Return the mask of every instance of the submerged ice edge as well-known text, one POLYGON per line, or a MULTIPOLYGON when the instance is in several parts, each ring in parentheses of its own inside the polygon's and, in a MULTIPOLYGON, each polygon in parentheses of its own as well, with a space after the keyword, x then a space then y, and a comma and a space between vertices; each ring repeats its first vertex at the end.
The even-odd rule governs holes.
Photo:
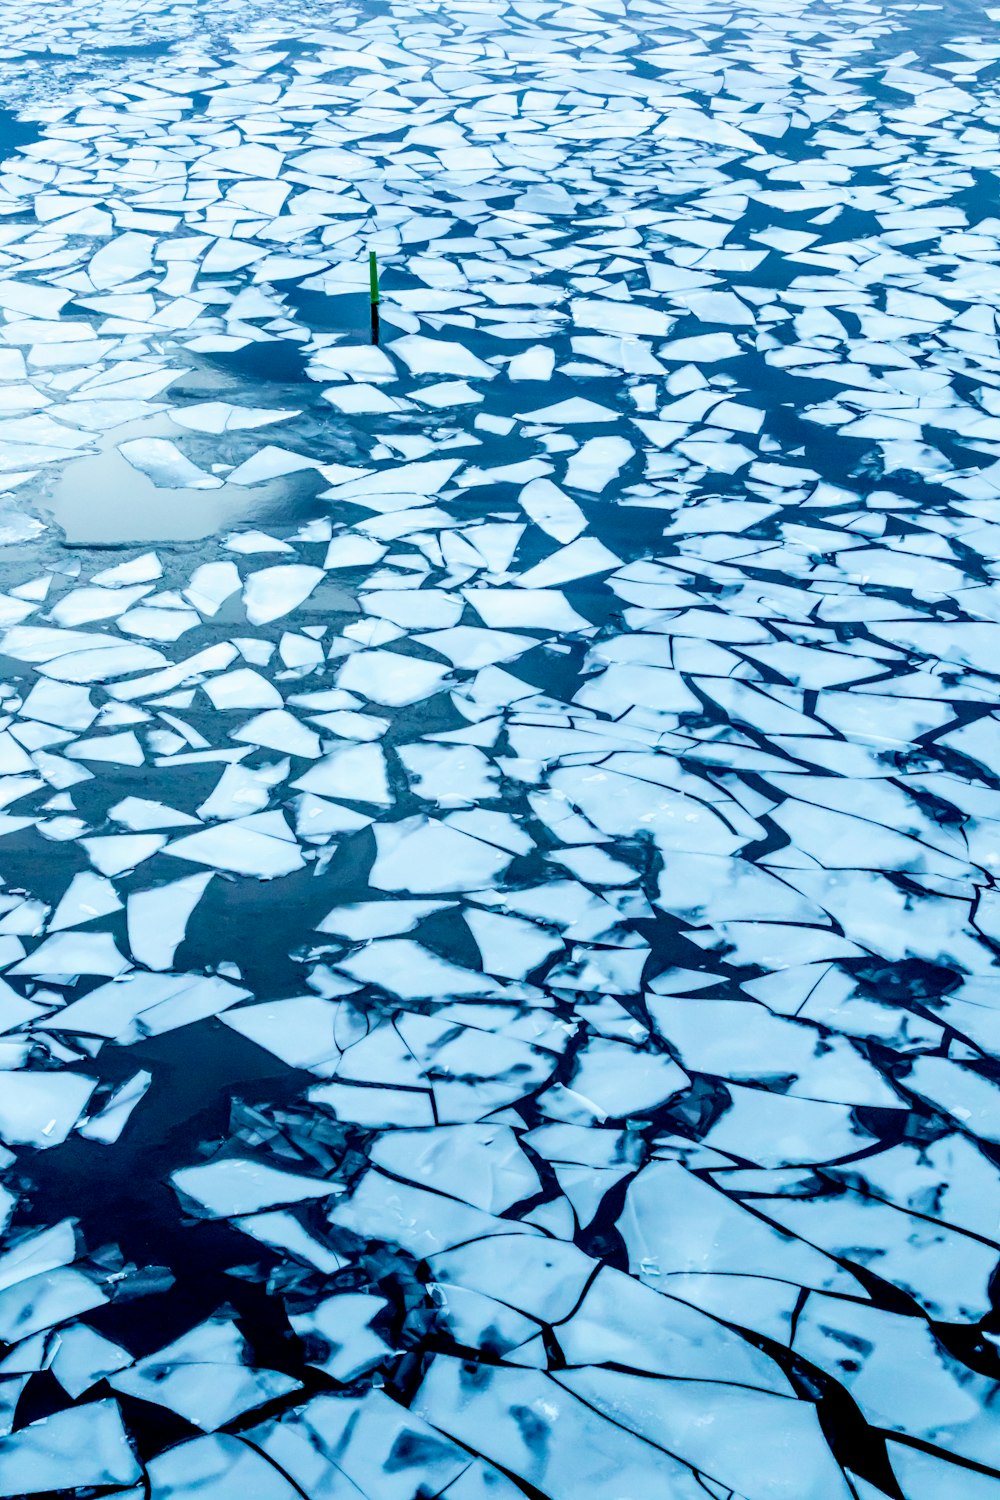
POLYGON ((530 4, 419 8, 399 0, 377 10, 320 3, 278 22, 231 8, 13 7, 0 66, 23 105, 0 167, 0 656, 0 1494, 289 1497, 611 1500, 985 1500, 996 1491, 998 1035, 997 439, 996 16, 869 5, 530 4), (381 345, 368 341, 367 251, 382 267, 381 345))

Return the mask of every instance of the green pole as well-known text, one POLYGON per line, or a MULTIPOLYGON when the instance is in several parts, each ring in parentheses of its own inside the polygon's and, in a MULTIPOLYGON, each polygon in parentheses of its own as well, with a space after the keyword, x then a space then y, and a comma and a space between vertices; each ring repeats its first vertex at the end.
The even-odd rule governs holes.
POLYGON ((373 249, 369 254, 370 300, 373 307, 378 305, 380 300, 376 253, 373 249))

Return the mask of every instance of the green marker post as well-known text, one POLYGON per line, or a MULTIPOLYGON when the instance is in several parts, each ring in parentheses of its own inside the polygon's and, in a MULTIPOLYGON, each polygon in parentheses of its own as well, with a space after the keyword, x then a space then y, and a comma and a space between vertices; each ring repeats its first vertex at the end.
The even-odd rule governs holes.
POLYGON ((379 285, 376 252, 371 249, 369 256, 370 299, 371 319, 371 343, 376 346, 379 342, 379 285))

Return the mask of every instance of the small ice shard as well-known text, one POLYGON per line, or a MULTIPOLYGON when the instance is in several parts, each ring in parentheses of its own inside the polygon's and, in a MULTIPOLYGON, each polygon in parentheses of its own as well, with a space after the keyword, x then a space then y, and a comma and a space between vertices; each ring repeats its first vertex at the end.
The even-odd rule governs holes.
POLYGON ((127 922, 129 947, 134 961, 154 970, 165 970, 172 967, 177 946, 183 941, 189 919, 213 877, 213 872, 183 878, 170 884, 130 893, 127 900, 127 922))
POLYGON ((148 1090, 152 1082, 152 1074, 145 1070, 140 1070, 116 1090, 98 1114, 93 1115, 77 1128, 79 1134, 87 1139, 97 1141, 103 1144, 114 1144, 119 1138, 133 1112, 148 1090))

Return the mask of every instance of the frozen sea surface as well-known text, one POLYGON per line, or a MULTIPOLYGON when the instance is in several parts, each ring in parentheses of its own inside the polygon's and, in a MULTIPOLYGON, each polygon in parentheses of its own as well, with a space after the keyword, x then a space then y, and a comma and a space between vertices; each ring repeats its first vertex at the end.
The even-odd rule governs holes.
POLYGON ((218 1500, 988 1500, 999 1495, 995 1275, 1000 1239, 1000 206, 1000 8, 820 0, 510 0, 183 4, 7 0, 0 18, 0 1420, 0 1496, 218 1500), (382 268, 381 345, 368 341, 368 250, 382 268))

